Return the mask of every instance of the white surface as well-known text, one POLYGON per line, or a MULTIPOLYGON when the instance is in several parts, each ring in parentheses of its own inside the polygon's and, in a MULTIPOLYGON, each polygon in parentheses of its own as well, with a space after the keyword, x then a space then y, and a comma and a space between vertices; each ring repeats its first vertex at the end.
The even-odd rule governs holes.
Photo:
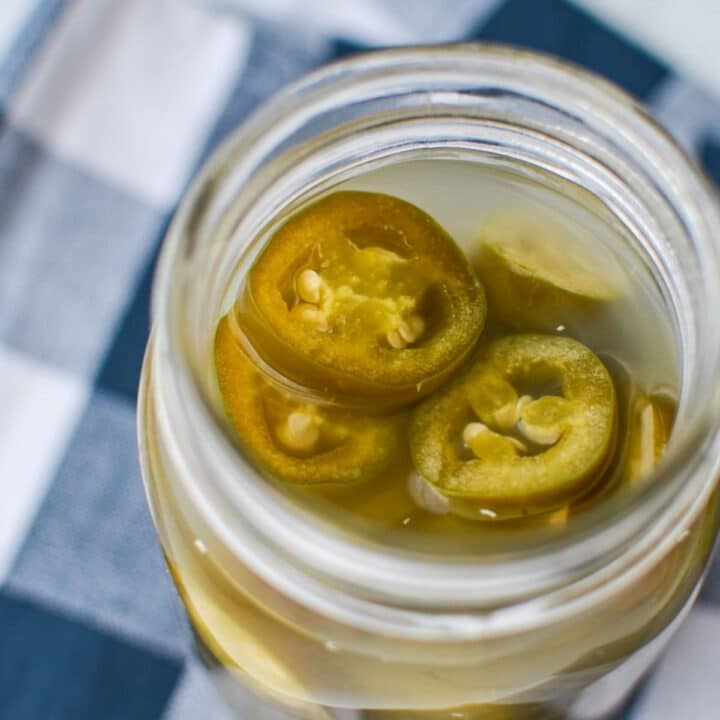
POLYGON ((0 490, 3 498, 0 504, 0 584, 6 576, 43 499, 59 460, 59 455, 66 447, 69 433, 73 430, 87 397, 87 387, 75 377, 34 361, 28 356, 14 352, 0 345, 0 444, 0 490))
POLYGON ((641 696, 639 705, 632 720, 656 720, 660 718, 676 718, 680 720, 710 720, 720 717, 720 682, 708 682, 709 674, 720 668, 720 610, 697 604, 670 644, 668 652, 651 678, 649 685, 641 696))
POLYGON ((249 32, 242 24, 229 23, 187 3, 170 0, 75 0, 62 16, 18 92, 9 110, 13 121, 56 154, 134 193, 162 205, 173 202, 187 179, 199 151, 247 55, 249 32))
POLYGON ((22 26, 29 16, 37 4, 38 0, 3 0, 0 3, 0 62, 11 46, 22 26))
POLYGON ((624 33, 668 63, 680 75, 699 84, 720 99, 720 74, 717 69, 720 64, 720 44, 718 40, 720 29, 720 2, 716 0, 573 0, 579 5, 583 6, 608 24, 624 33))

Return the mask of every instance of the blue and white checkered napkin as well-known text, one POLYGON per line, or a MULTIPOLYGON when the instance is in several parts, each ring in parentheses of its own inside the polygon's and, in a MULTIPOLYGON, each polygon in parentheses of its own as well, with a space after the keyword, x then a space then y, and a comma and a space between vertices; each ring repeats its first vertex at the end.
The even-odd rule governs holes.
MULTIPOLYGON (((665 66, 562 0, 464 0, 315 2, 295 0, 245 0, 256 21, 226 11, 234 3, 179 0, 1 0, 0 7, 0 489, 0 716, 4 720, 221 720, 229 716, 188 653, 189 642, 154 537, 139 478, 134 433, 135 393, 147 329, 149 277, 165 224, 194 169, 225 134, 274 89, 327 60, 365 45, 480 38, 531 46, 569 58, 606 75, 643 99, 720 182, 720 107, 665 66)), ((720 717, 720 568, 716 567, 699 602, 665 659, 625 715, 634 720, 711 720, 720 717)), ((260 713, 248 706, 246 720, 258 720, 260 713)))

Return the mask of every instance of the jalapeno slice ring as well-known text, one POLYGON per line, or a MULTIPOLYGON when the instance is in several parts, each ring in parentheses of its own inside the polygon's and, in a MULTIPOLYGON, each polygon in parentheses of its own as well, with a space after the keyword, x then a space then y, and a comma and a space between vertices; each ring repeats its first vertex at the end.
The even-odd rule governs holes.
POLYGON ((608 463, 615 442, 616 402, 613 381, 600 359, 589 349, 575 340, 554 336, 523 334, 497 339, 484 348, 466 373, 423 402, 416 410, 411 421, 410 438, 413 461, 424 478, 447 496, 470 499, 489 507, 548 508, 568 502, 587 489, 608 463))
POLYGON ((637 391, 631 405, 627 434, 627 458, 623 481, 630 483, 647 480, 655 469, 669 440, 675 413, 675 402, 669 397, 647 395, 641 391, 637 391))
POLYGON ((568 325, 574 317, 585 317, 606 302, 616 298, 620 290, 604 277, 612 275, 608 267, 603 273, 578 251, 579 240, 569 235, 567 230, 547 218, 522 216, 517 214, 503 213, 491 218, 481 230, 482 247, 476 269, 486 291, 491 314, 506 325, 520 331, 552 332, 558 325, 568 325))
POLYGON ((412 398, 427 393, 456 367, 476 343, 484 326, 486 310, 484 290, 467 260, 450 236, 427 214, 408 202, 378 193, 343 191, 330 194, 294 215, 278 229, 250 271, 245 300, 237 314, 238 323, 260 355, 281 374, 309 387, 358 395, 390 397, 403 392, 412 398))
POLYGON ((316 405, 278 389, 265 379, 241 347, 226 316, 219 324, 215 340, 215 359, 216 373, 224 408, 241 444, 252 458, 271 475, 287 482, 306 485, 359 483, 373 478, 391 461, 403 437, 403 419, 397 416, 370 417, 353 411, 316 405))

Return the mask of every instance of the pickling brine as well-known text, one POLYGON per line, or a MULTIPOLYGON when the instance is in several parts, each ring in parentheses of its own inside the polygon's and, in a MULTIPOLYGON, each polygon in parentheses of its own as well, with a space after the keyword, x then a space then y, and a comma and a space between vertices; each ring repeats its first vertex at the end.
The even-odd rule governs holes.
POLYGON ((671 432, 677 389, 677 369, 668 317, 650 273, 630 255, 621 233, 593 206, 574 201, 571 192, 468 162, 437 160, 408 162, 369 172, 308 203, 270 233, 244 284, 216 331, 215 358, 219 390, 235 442, 264 475, 304 507, 349 530, 405 547, 432 542, 448 551, 463 551, 474 539, 521 534, 527 525, 556 533, 602 499, 648 481, 671 432))

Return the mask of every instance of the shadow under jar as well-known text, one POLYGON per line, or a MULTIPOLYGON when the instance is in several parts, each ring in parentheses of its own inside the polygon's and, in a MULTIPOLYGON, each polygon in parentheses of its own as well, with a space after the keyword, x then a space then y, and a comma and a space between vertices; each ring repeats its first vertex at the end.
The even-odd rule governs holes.
MULTIPOLYGON (((139 405, 139 437, 144 479, 160 541, 207 666, 231 702, 247 709, 248 691, 256 704, 251 717, 365 720, 478 718, 599 720, 611 716, 655 660, 698 593, 717 533, 720 391, 720 337, 715 313, 720 304, 720 218, 710 189, 685 156, 630 98, 598 77, 539 55, 498 47, 463 45, 377 52, 328 66, 280 92, 260 109, 217 151, 192 185, 168 231, 155 280, 152 334, 146 354, 139 405), (622 340, 631 365, 649 376, 670 374, 677 403, 673 433, 651 478, 588 503, 558 525, 529 522, 518 531, 504 531, 502 523, 464 523, 464 533, 379 532, 346 516, 332 497, 313 497, 264 477, 239 448, 223 412, 213 360, 216 327, 241 294, 248 272, 274 230, 309 199, 340 187, 390 192, 417 203, 443 224, 465 252, 483 218, 503 199, 502 186, 521 198, 591 224, 621 261, 630 280, 644 283, 656 322, 641 323, 622 340)), ((612 342, 603 338, 601 323, 576 330, 590 333, 595 350, 610 363, 612 342)))

